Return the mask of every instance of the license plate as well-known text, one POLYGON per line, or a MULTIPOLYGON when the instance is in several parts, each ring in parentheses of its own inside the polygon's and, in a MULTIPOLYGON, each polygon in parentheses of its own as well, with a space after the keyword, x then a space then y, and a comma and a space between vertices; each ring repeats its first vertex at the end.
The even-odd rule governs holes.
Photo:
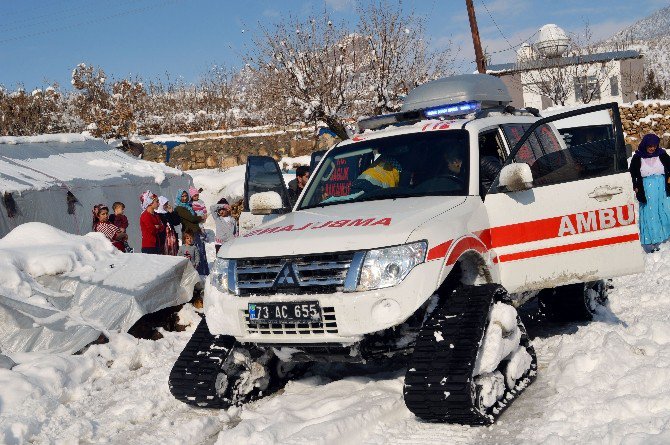
POLYGON ((287 322, 321 322, 321 310, 318 302, 312 301, 313 302, 290 303, 248 303, 249 321, 254 322, 276 323, 287 322))

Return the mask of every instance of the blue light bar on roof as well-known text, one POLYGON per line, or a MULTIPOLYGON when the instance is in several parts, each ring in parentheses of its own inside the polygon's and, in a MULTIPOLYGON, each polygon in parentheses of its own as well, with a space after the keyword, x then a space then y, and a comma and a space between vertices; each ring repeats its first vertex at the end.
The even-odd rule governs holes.
POLYGON ((452 116, 469 114, 481 110, 481 103, 477 101, 468 101, 452 104, 446 104, 438 107, 430 108, 424 110, 424 115, 429 118, 432 118, 444 116, 452 116))

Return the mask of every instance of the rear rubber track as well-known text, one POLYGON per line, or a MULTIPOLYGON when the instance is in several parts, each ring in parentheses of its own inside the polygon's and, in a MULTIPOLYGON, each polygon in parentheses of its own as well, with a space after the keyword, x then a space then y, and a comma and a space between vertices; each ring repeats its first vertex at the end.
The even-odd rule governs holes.
POLYGON ((505 301, 506 292, 502 286, 489 284, 478 286, 464 286, 456 289, 425 323, 419 334, 405 379, 404 396, 407 407, 418 417, 426 421, 478 425, 490 425, 504 410, 535 378, 537 370, 536 356, 521 322, 517 320, 522 332, 521 344, 533 358, 529 370, 517 380, 513 388, 505 390, 503 397, 490 408, 481 409, 477 406, 478 390, 474 382, 473 372, 478 352, 488 324, 488 316, 494 301, 505 301))

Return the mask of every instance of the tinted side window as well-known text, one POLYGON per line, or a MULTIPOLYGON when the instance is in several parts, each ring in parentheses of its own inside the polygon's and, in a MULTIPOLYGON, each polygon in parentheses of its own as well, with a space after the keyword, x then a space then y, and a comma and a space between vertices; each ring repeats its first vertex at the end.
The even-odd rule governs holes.
MULTIPOLYGON (((548 185, 601 176, 615 174, 625 170, 625 166, 617 165, 617 152, 613 126, 606 124, 560 129, 561 141, 549 124, 539 126, 519 150, 512 162, 526 162, 531 168, 534 180, 534 187, 548 185)), ((501 126, 510 147, 514 147, 526 131, 530 128, 530 124, 510 124, 501 126)), ((552 124, 560 125, 561 119, 552 124)))
MULTIPOLYGON (((551 127, 545 124, 537 128, 517 153, 513 161, 527 163, 531 168, 534 180, 534 186, 549 185, 578 179, 578 174, 574 160, 570 154, 560 142, 551 127)), ((502 126, 505 135, 512 148, 526 131, 530 128, 530 124, 512 124, 502 126)))

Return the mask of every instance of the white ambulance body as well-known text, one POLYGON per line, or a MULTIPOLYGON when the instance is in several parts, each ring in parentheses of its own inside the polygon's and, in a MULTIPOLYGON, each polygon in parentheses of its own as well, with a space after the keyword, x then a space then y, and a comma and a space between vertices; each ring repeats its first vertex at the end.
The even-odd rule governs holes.
MULTIPOLYGON (((255 296, 250 291, 242 299, 239 292, 245 284, 233 278, 238 273, 233 266, 226 278, 230 286, 228 292, 211 285, 207 288, 206 309, 211 333, 232 335, 242 342, 292 343, 331 342, 349 343, 359 341, 363 335, 395 326, 409 317, 436 291, 459 260, 476 271, 471 281, 501 283, 521 304, 534 291, 575 283, 584 283, 641 271, 642 257, 634 209, 635 203, 630 177, 624 167, 608 169, 605 175, 595 175, 582 179, 572 173, 552 172, 544 175, 546 185, 534 185, 525 190, 490 192, 483 199, 480 195, 479 167, 480 163, 479 142, 482 135, 496 139, 504 157, 512 151, 510 136, 514 130, 521 132, 540 119, 527 113, 520 115, 493 112, 485 117, 449 120, 433 119, 365 132, 339 144, 338 149, 354 150, 365 141, 408 135, 467 131, 470 143, 468 193, 464 196, 424 196, 338 204, 301 210, 304 195, 291 211, 249 231, 220 250, 219 258, 229 260, 272 257, 295 258, 306 255, 339 252, 363 252, 422 241, 427 242, 425 259, 411 269, 400 283, 379 289, 360 290, 359 282, 342 283, 342 289, 333 293, 296 295, 277 287, 275 292, 255 296), (334 312, 338 331, 315 334, 287 333, 283 330, 255 329, 248 319, 249 303, 301 302, 314 301, 334 312)), ((538 128, 556 145, 558 154, 568 153, 564 142, 550 122, 538 128)), ((345 278, 357 282, 360 264, 354 264, 345 278)), ((263 283, 254 283, 258 288, 275 286, 275 276, 263 283)), ((574 162, 560 165, 565 170, 574 169, 574 162)), ((596 107, 595 113, 602 119, 603 107, 596 107)), ((307 192, 313 186, 318 172, 306 187, 307 192)), ((588 116, 590 108, 577 111, 588 116)), ((609 154, 613 157, 619 154, 612 149, 609 154)), ((515 168, 511 161, 505 170, 515 168)), ((573 123, 578 115, 567 118, 573 123)), ((613 165, 621 160, 610 159, 613 165)))
POLYGON ((477 424, 492 423, 536 376, 537 364, 533 348, 515 308, 536 295, 545 313, 564 319, 589 319, 607 295, 603 279, 642 271, 644 265, 617 104, 604 104, 540 119, 536 111, 509 108, 509 95, 499 78, 485 75, 464 75, 430 82, 409 93, 401 112, 359 121, 360 133, 325 152, 296 203, 290 206, 279 167, 271 157, 249 157, 241 236, 222 246, 205 293, 205 318, 174 367, 169 383, 174 396, 193 405, 223 407, 247 402, 277 387, 287 374, 270 370, 275 362, 408 360, 404 399, 410 410, 425 420, 477 424), (600 122, 596 139, 574 132, 569 147, 557 130, 589 119, 594 112, 600 122), (256 391, 239 392, 252 369, 268 369, 252 386, 256 391), (233 359, 232 351, 244 351, 245 360, 233 359), (608 125, 601 122, 604 116, 611 117, 608 125))

